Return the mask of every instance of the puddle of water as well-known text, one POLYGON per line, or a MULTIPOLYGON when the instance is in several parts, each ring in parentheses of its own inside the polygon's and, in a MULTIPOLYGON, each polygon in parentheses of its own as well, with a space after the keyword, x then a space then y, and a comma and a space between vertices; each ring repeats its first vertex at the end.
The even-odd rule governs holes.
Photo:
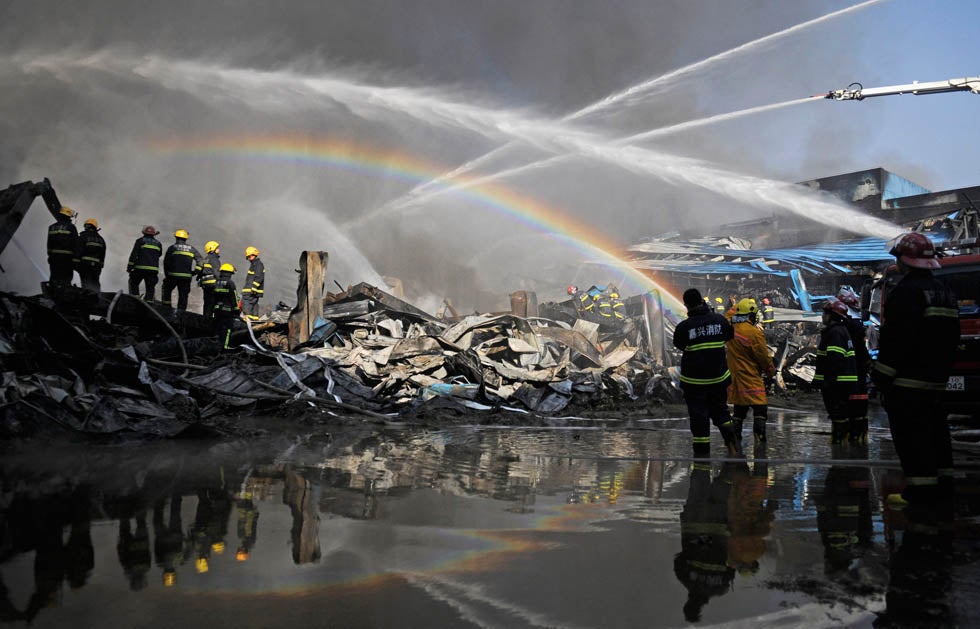
MULTIPOLYGON (((0 509, 0 620, 37 626, 288 626, 566 626, 570 627, 679 626, 733 622, 821 626, 870 626, 878 613, 893 612, 909 601, 940 616, 952 614, 951 597, 933 583, 952 584, 952 569, 933 548, 936 538, 914 534, 917 515, 881 510, 881 497, 899 482, 886 429, 877 421, 870 451, 831 452, 822 425, 815 415, 778 411, 771 420, 769 447, 741 462, 718 459, 692 462, 686 421, 662 420, 598 429, 551 429, 351 430, 230 443, 164 443, 130 447, 49 446, 4 457, 0 509), (935 581, 914 577, 924 565, 935 581)), ((977 538, 980 484, 961 478, 956 535, 969 542, 977 538)))

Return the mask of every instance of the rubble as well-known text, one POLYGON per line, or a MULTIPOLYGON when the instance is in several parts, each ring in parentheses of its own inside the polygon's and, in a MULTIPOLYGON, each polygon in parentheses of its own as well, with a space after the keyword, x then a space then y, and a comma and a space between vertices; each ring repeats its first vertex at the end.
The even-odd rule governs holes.
POLYGON ((644 350, 651 345, 638 330, 649 329, 628 319, 609 328, 580 318, 571 323, 536 316, 522 317, 507 313, 476 314, 442 321, 376 287, 360 284, 323 298, 312 322, 301 309, 274 312, 256 323, 236 322, 231 350, 222 350, 202 317, 118 293, 95 295, 75 288, 34 297, 0 294, 0 369, 0 436, 14 438, 67 434, 88 438, 171 438, 236 432, 236 418, 253 411, 304 414, 323 422, 419 422, 466 417, 470 422, 499 421, 512 414, 533 422, 565 412, 588 417, 604 411, 651 413, 682 400, 664 365, 644 350), (297 334, 296 321, 303 320, 305 328, 297 334))

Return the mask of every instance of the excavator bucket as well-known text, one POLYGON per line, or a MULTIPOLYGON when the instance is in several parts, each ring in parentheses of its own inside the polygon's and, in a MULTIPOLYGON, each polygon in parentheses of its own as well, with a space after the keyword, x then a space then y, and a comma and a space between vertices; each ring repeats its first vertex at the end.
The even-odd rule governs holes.
POLYGON ((30 207, 37 196, 42 196, 49 211, 56 218, 62 206, 49 180, 45 178, 42 182, 27 181, 9 186, 6 190, 0 191, 0 253, 2 253, 18 228, 30 207))

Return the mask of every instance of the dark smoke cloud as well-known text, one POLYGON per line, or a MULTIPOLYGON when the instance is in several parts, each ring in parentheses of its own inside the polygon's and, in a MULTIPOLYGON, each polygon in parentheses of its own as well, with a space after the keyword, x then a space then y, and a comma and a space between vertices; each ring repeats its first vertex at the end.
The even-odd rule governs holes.
MULTIPOLYGON (((100 219, 111 248, 106 275, 108 288, 121 288, 126 255, 142 224, 153 223, 168 237, 177 226, 191 230, 193 244, 218 239, 227 258, 243 267, 243 247, 257 243, 270 269, 270 299, 292 301, 295 288, 293 269, 301 247, 331 250, 331 278, 346 284, 388 275, 402 278, 412 296, 432 301, 448 295, 463 309, 502 307, 510 290, 533 287, 547 299, 575 273, 577 283, 605 282, 611 272, 581 264, 588 255, 463 196, 449 194, 416 210, 385 214, 363 228, 344 230, 342 225, 406 192, 416 182, 328 166, 233 157, 160 155, 146 148, 148 139, 255 135, 343 138, 415 156, 450 169, 499 145, 486 137, 391 112, 369 118, 328 97, 314 103, 297 97, 279 112, 259 105, 271 96, 260 87, 238 93, 207 83, 191 91, 153 76, 63 65, 31 66, 32 60, 79 59, 89 56, 198 62, 273 73, 284 70, 315 76, 340 73, 366 84, 430 89, 488 109, 524 109, 535 116, 559 118, 619 90, 852 3, 815 1, 720 2, 705 0, 579 2, 507 0, 479 3, 450 0, 263 1, 205 2, 182 0, 167 2, 13 0, 0 9, 0 48, 2 64, 0 183, 50 177, 64 202, 100 219)), ((590 128, 614 138, 707 115, 799 97, 825 81, 842 57, 826 38, 857 40, 858 21, 843 19, 710 69, 646 100, 589 119, 590 128)), ((679 228, 710 227, 720 216, 733 221, 773 211, 738 204, 713 193, 579 158, 505 181, 511 189, 623 242, 679 228)), ((816 109, 801 130, 798 114, 742 122, 665 139, 653 147, 716 162, 736 171, 792 180, 837 173, 837 165, 815 146, 803 164, 771 159, 783 136, 821 144, 823 117, 816 109)), ((4 254, 0 288, 34 292, 40 275, 12 245, 4 254)), ((50 221, 37 204, 17 240, 43 268, 44 226, 50 221)), ((508 155, 544 155, 524 148, 508 155)))

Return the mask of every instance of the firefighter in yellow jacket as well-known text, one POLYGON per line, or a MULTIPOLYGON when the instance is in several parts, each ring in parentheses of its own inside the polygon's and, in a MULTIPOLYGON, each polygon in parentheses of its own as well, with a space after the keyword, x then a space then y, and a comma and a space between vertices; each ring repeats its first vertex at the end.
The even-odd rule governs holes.
POLYGON ((756 325, 758 313, 756 302, 750 298, 743 298, 736 305, 735 312, 731 319, 734 329, 734 337, 726 343, 728 367, 731 373, 732 381, 728 389, 728 400, 733 406, 733 419, 736 430, 736 437, 740 439, 742 425, 748 414, 749 407, 753 412, 753 431, 756 442, 764 442, 766 438, 767 404, 766 388, 764 378, 771 378, 775 376, 776 370, 769 356, 764 334, 756 325))

